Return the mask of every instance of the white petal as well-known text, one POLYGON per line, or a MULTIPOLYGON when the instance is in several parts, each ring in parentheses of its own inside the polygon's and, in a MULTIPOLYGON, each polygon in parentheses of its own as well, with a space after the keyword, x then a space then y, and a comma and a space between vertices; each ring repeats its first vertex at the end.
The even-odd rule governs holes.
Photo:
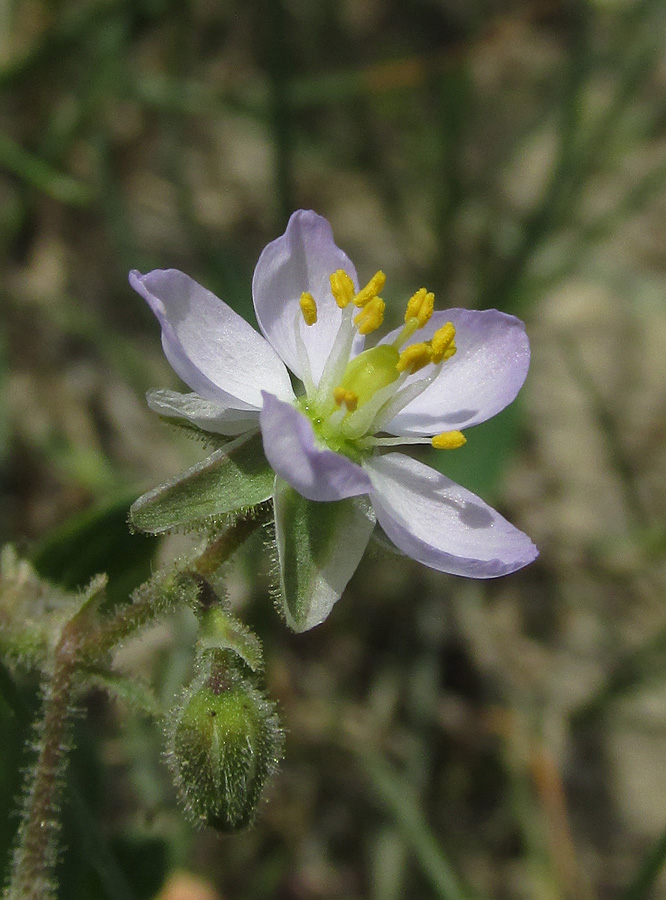
POLYGON ((400 453, 390 453, 369 459, 364 465, 374 486, 370 495, 378 521, 388 536, 403 552, 427 566, 448 573, 478 578, 490 578, 510 573, 535 560, 538 552, 532 541, 479 498, 428 466, 400 453))
MULTIPOLYGON (((432 435, 448 430, 463 429, 487 420, 498 413, 514 400, 526 377, 530 359, 529 343, 523 323, 515 317, 495 310, 475 310, 452 309, 435 312, 425 327, 414 335, 413 342, 430 339, 436 330, 449 321, 455 325, 457 353, 442 365, 439 373, 431 385, 391 420, 385 430, 398 435, 432 435)), ((427 375, 427 368, 407 378, 406 385, 427 375)), ((381 342, 390 342, 398 334, 399 328, 381 342)))
POLYGON ((361 467, 348 458, 329 449, 322 449, 316 445, 313 429, 309 420, 292 405, 283 402, 264 392, 264 405, 260 415, 260 420, 265 454, 274 471, 307 499, 316 501, 329 502, 368 493, 371 486, 370 479, 361 467))
POLYGON ((165 354, 176 373, 199 395, 224 407, 255 410, 261 407, 261 390, 269 390, 286 401, 294 397, 288 373, 274 350, 246 321, 212 293, 178 270, 155 270, 145 275, 135 272, 130 273, 130 284, 148 303, 162 326, 162 341, 165 354))
MULTIPOLYGON (((339 328, 342 314, 331 293, 329 275, 341 268, 349 274, 358 290, 356 271, 346 254, 335 245, 330 225, 327 220, 311 211, 299 210, 290 217, 285 233, 265 247, 258 261, 253 278, 253 295, 256 314, 262 332, 291 370, 303 380, 304 374, 297 346, 297 327, 308 354, 311 376, 317 385, 339 328), (300 308, 300 299, 303 292, 311 293, 317 305, 318 317, 314 325, 306 327, 300 308)), ((355 352, 361 352, 362 338, 355 343, 355 352)))
POLYGON ((148 406, 160 415, 167 418, 187 420, 204 431, 229 436, 239 435, 254 428, 259 428, 259 411, 223 408, 212 402, 199 397, 197 393, 183 394, 173 391, 160 389, 149 391, 146 396, 148 406))

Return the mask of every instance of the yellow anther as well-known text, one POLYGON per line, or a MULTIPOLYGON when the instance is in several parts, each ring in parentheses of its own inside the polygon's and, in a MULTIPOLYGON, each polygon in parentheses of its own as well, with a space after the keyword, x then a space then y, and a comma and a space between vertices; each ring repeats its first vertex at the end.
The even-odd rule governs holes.
POLYGON ((333 393, 334 400, 337 406, 340 407, 344 404, 349 412, 353 411, 357 408, 359 399, 357 394, 353 391, 342 387, 336 387, 333 393))
POLYGON ((307 292, 302 292, 300 300, 300 306, 306 325, 310 326, 316 323, 317 319, 317 308, 316 303, 311 293, 307 292))
POLYGON ((456 350, 454 340, 456 332, 455 328, 450 321, 436 331, 431 341, 431 353, 432 361, 437 364, 449 358, 455 354, 456 350))
POLYGON ((399 372, 407 371, 410 374, 417 372, 431 362, 431 350, 427 343, 417 343, 407 346, 401 353, 396 367, 399 372))
POLYGON ((385 303, 380 297, 375 296, 368 301, 354 318, 354 321, 361 335, 366 335, 378 329, 381 325, 384 317, 385 303))
POLYGON ((451 450, 460 448, 466 443, 466 439, 460 430, 452 430, 454 431, 444 432, 433 437, 431 441, 433 448, 442 450, 451 450))
POLYGON ((358 307, 365 307, 371 301, 376 298, 386 282, 386 275, 380 270, 372 277, 366 286, 359 291, 354 298, 353 302, 358 307))
POLYGON ((355 292, 354 284, 350 276, 344 270, 340 269, 330 275, 330 283, 333 296, 339 308, 345 309, 354 298, 355 292))
POLYGON ((418 328, 421 328, 428 322, 432 315, 434 306, 434 293, 428 292, 425 288, 421 288, 412 296, 408 302, 405 314, 405 321, 406 323, 413 319, 417 319, 418 328))

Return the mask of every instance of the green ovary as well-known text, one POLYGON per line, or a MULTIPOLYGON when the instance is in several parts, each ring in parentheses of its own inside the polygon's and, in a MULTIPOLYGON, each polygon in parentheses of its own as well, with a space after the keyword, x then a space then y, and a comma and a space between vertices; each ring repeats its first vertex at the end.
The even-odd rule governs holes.
MULTIPOLYGON (((380 345, 363 352, 349 362, 342 377, 339 387, 354 393, 358 399, 358 409, 370 400, 376 392, 394 383, 400 375, 396 367, 399 357, 399 352, 393 345, 380 345)), ((341 427, 341 419, 331 414, 332 397, 325 405, 323 409, 312 402, 311 398, 302 397, 298 405, 311 421, 318 440, 331 450, 344 455, 356 462, 360 462, 368 452, 357 440, 348 438, 341 427)))
POLYGON ((393 345, 380 345, 365 351, 350 361, 344 373, 340 386, 355 393, 358 398, 358 406, 360 407, 373 397, 377 391, 391 384, 398 379, 399 373, 396 367, 399 359, 399 352, 393 345))
POLYGON ((319 442, 331 450, 344 455, 356 462, 360 462, 364 455, 355 442, 348 439, 342 434, 339 425, 332 424, 329 418, 324 418, 306 401, 299 404, 302 411, 310 420, 319 442))

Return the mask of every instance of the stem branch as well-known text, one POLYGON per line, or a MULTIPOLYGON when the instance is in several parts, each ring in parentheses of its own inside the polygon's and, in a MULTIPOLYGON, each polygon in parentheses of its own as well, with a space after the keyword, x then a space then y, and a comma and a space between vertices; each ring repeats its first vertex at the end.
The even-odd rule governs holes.
MULTIPOLYGON (((122 640, 156 617, 173 609, 187 598, 187 579, 182 575, 193 574, 205 577, 215 572, 268 517, 269 505, 264 505, 257 511, 240 516, 195 559, 180 570, 158 574, 135 591, 131 603, 123 606, 108 619, 92 623, 84 608, 65 625, 56 649, 52 673, 45 686, 42 718, 38 727, 37 760, 27 777, 24 803, 10 879, 3 900, 54 900, 56 893, 54 871, 57 858, 60 827, 59 813, 69 753, 72 747, 71 730, 76 707, 75 696, 79 669, 100 662, 122 640)), ((193 588, 198 591, 198 583, 190 579, 193 588)))

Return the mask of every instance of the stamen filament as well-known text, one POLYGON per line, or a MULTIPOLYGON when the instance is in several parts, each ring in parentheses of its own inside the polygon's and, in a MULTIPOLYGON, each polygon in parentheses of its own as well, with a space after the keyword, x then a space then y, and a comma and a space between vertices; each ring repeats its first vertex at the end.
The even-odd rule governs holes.
MULTIPOLYGON (((373 430, 379 431, 397 415, 400 411, 429 387, 439 373, 438 371, 426 377, 406 385, 402 388, 397 390, 393 396, 377 416, 373 423, 373 430)), ((407 373, 403 373, 401 383, 405 381, 407 373)))
POLYGON ((399 349, 406 343, 419 328, 418 321, 416 318, 411 318, 405 325, 393 342, 393 346, 399 349))
POLYGON ((407 445, 431 445, 431 439, 424 437, 379 437, 369 436, 362 439, 363 446, 372 447, 389 447, 407 445))
POLYGON ((294 325, 295 340, 299 363, 301 370, 300 377, 303 383, 307 395, 310 396, 314 391, 314 384, 312 376, 308 354, 300 330, 300 325, 299 316, 297 312, 294 325))
POLYGON ((355 336, 352 321, 353 306, 342 310, 341 322, 330 353, 320 379, 317 391, 317 404, 322 405, 328 402, 335 385, 339 384, 349 361, 355 336))
POLYGON ((395 390, 395 383, 390 383, 375 392, 375 394, 344 420, 343 430, 345 437, 350 440, 356 440, 371 431, 375 433, 380 430, 375 424, 384 406, 390 402, 395 390))

